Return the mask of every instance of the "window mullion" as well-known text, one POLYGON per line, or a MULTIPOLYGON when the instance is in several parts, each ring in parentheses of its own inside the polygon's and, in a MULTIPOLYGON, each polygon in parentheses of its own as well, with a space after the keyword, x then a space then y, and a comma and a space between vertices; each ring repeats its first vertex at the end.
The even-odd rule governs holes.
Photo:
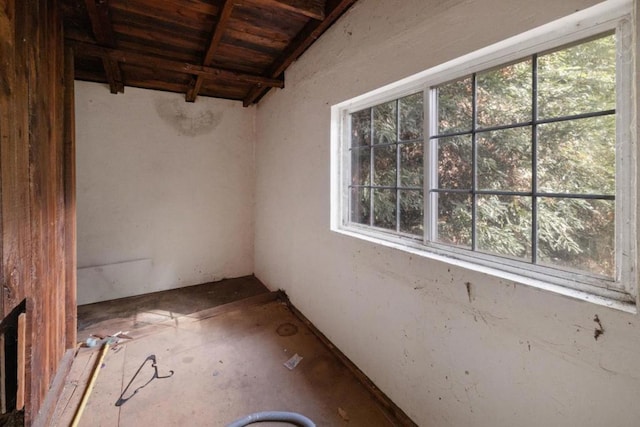
POLYGON ((374 136, 375 138, 374 129, 374 108, 370 108, 370 144, 369 148, 370 152, 370 174, 369 183, 370 187, 368 189, 370 201, 369 223, 370 227, 374 225, 374 193, 373 189, 374 181, 374 171, 375 173, 374 165, 375 161, 374 154, 375 156, 374 147, 374 136))
POLYGON ((396 232, 400 232, 401 211, 400 210, 400 193, 399 189, 401 184, 401 162, 400 143, 399 145, 400 137, 400 101, 399 98, 396 102, 396 142, 395 146, 396 150, 396 183, 395 187, 396 201, 396 232))
POLYGON ((475 251, 478 249, 477 238, 477 140, 476 136, 477 126, 477 74, 473 72, 472 79, 472 112, 471 135, 472 153, 471 196, 472 200, 471 225, 471 240, 472 250, 475 251))
POLYGON ((432 191, 437 185, 437 147, 435 144, 435 140, 431 141, 431 136, 436 134, 437 114, 438 109, 437 104, 437 89, 432 89, 428 87, 424 90, 423 106, 424 114, 424 146, 423 150, 424 162, 424 182, 423 186, 424 222, 424 239, 425 243, 437 240, 437 193, 432 191))
POLYGON ((537 163, 538 131, 537 133, 538 107, 538 103, 537 99, 538 91, 538 54, 532 55, 532 144, 532 194, 531 207, 532 211, 531 234, 531 250, 532 248, 531 261, 533 264, 537 264, 538 240, 538 200, 537 163))

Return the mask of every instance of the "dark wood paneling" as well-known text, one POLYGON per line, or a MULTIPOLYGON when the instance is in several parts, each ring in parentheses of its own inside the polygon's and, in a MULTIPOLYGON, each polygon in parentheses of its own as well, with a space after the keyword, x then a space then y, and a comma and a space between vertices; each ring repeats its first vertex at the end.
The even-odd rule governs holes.
MULTIPOLYGON (((65 295, 65 308, 77 306, 77 241, 76 200, 76 151, 75 134, 74 57, 72 48, 66 47, 64 58, 64 134, 63 138, 64 150, 64 186, 65 208, 65 272, 66 276, 65 295)), ((77 319, 76 310, 66 309, 65 314, 65 348, 75 348, 77 338, 77 319)))
POLYGON ((69 332, 67 318, 75 315, 75 305, 70 306, 67 297, 67 269, 76 267, 66 259, 70 250, 66 241, 66 218, 63 131, 65 124, 70 125, 64 111, 63 62, 64 52, 62 22, 56 0, 0 0, 0 61, 3 65, 0 70, 0 213, 2 232, 2 265, 0 270, 2 283, 2 316, 26 299, 26 326, 27 346, 26 350, 25 419, 29 425, 40 406, 67 346, 69 332))
MULTIPOLYGON (((299 57, 344 13, 354 4, 356 0, 328 0, 326 6, 327 12, 324 21, 311 21, 298 33, 296 37, 275 61, 270 67, 266 74, 270 76, 275 77, 282 75, 287 68, 299 57)), ((248 94, 244 101, 244 105, 247 106, 258 101, 265 95, 269 88, 255 86, 248 94)))
MULTIPOLYGON (((235 99, 239 85, 246 86, 249 80, 242 78, 217 78, 225 83, 234 83, 234 88, 231 92, 220 80, 203 90, 204 81, 214 79, 212 75, 196 67, 219 68, 236 73, 253 75, 253 79, 259 78, 284 79, 283 71, 309 47, 355 0, 62 0, 65 22, 68 29, 68 40, 85 43, 83 46, 76 44, 75 55, 96 56, 92 46, 117 49, 118 54, 101 52, 102 72, 98 71, 93 65, 81 60, 75 65, 77 78, 108 83, 113 93, 128 85, 175 91, 178 87, 171 73, 184 72, 190 76, 184 89, 186 101, 195 101, 199 93, 226 99, 232 91, 235 99), (143 77, 146 73, 119 73, 130 54, 156 58, 148 65, 156 71, 146 82, 143 77), (172 66, 158 67, 158 60, 164 61, 172 66), (176 62, 187 62, 181 71, 176 62), (213 92, 219 88, 221 93, 213 92)), ((258 101, 270 87, 282 87, 261 80, 250 86, 241 97, 245 106, 258 101)), ((142 66, 136 59, 133 63, 142 66)))

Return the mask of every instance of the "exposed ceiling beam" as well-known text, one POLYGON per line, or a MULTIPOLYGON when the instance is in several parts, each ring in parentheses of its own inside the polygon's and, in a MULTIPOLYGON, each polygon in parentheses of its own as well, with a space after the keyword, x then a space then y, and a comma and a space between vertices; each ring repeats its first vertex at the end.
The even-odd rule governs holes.
MULTIPOLYGON (((234 0, 225 0, 222 9, 220 13, 220 17, 215 27, 215 29, 204 58, 203 65, 208 66, 210 65, 219 46, 223 35, 228 25, 229 19, 233 10, 234 4, 234 0)), ((204 78, 201 74, 192 78, 186 95, 186 102, 195 102, 198 94, 202 86, 204 78)))
POLYGON ((242 4, 248 4, 248 3, 260 5, 268 7, 275 7, 320 21, 325 20, 325 0, 237 0, 237 3, 242 4))
MULTIPOLYGON (((87 10, 90 20, 93 33, 97 42, 102 46, 113 48, 117 47, 110 16, 108 0, 85 0, 87 10)), ((124 92, 124 85, 122 79, 122 75, 118 63, 107 57, 102 57, 103 64, 108 82, 112 93, 124 92)))
MULTIPOLYGON (((357 0, 327 0, 327 10, 325 19, 321 21, 310 21, 303 29, 296 38, 276 61, 271 66, 267 75, 274 78, 281 76, 287 67, 293 62, 325 31, 357 0)), ((251 89, 246 97, 243 101, 244 106, 249 106, 261 98, 269 89, 255 86, 251 89)))
POLYGON ((265 77, 251 74, 233 71, 215 67, 211 67, 189 63, 160 58, 154 56, 126 51, 118 49, 107 48, 88 43, 76 41, 70 41, 77 56, 102 57, 106 56, 112 60, 122 63, 127 63, 143 67, 199 76, 204 76, 205 78, 239 82, 257 85, 260 87, 275 87, 280 88, 284 87, 284 83, 283 79, 265 77))

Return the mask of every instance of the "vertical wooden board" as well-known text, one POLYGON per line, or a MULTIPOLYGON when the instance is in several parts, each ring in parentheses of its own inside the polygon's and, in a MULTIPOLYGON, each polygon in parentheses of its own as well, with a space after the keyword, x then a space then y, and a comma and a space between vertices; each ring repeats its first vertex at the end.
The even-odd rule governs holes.
MULTIPOLYGON (((0 0, 0 153, 0 256, 2 260, 0 276, 3 286, 0 312, 7 313, 25 298, 29 300, 29 316, 25 330, 28 343, 24 350, 26 382, 24 386, 27 424, 40 405, 63 356, 67 344, 66 333, 67 329, 66 264, 65 252, 66 242, 65 213, 66 208, 63 125, 64 121, 63 52, 63 35, 58 1, 53 0, 0 0)), ((75 234, 71 241, 75 245, 75 234)))
POLYGON ((5 345, 5 336, 3 332, 0 336, 0 412, 4 415, 7 411, 7 406, 6 383, 6 368, 5 345))
POLYGON ((27 106, 23 101, 27 96, 28 91, 25 80, 21 77, 25 69, 26 59, 23 44, 16 41, 22 39, 23 33, 22 17, 25 11, 23 2, 12 0, 6 0, 2 20, 10 26, 2 30, 3 36, 0 40, 0 57, 2 64, 0 71, 0 178, 1 185, 2 277, 3 290, 2 307, 3 314, 9 313, 21 300, 24 296, 25 287, 29 279, 29 269, 23 267, 29 264, 30 244, 29 221, 25 221, 29 213, 28 183, 29 179, 27 166, 28 162, 28 113, 27 106))
POLYGON ((18 333, 17 342, 18 346, 17 353, 17 362, 18 370, 16 400, 16 410, 23 410, 25 403, 25 395, 26 373, 25 367, 26 359, 26 317, 26 313, 21 313, 18 317, 18 333))
POLYGON ((73 49, 69 47, 65 50, 64 61, 64 180, 65 208, 65 278, 66 284, 65 288, 66 312, 65 326, 66 348, 73 348, 77 340, 77 260, 76 219, 76 166, 75 123, 74 82, 74 62, 73 49))

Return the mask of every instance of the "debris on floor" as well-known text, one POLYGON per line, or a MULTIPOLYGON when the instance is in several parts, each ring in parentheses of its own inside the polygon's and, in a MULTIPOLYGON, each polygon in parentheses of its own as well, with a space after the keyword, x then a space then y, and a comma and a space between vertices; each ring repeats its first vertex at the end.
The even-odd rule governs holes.
POLYGON ((303 357, 295 353, 291 358, 284 363, 284 366, 291 370, 295 369, 303 358, 303 357))
POLYGON ((340 416, 343 420, 347 422, 349 421, 349 417, 347 411, 340 407, 338 407, 337 411, 340 416))

